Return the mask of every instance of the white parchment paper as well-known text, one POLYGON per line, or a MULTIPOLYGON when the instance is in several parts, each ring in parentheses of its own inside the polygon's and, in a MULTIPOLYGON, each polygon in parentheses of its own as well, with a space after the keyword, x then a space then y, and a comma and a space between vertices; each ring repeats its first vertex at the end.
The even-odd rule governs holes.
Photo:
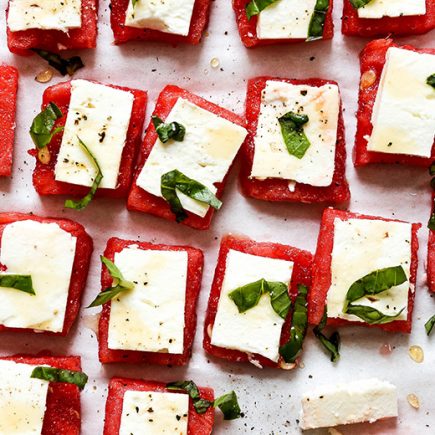
MULTIPOLYGON (((245 417, 232 422, 223 422, 218 412, 214 434, 297 434, 301 393, 321 384, 375 376, 391 381, 398 386, 400 417, 394 421, 340 428, 344 434, 435 434, 434 376, 435 337, 426 338, 423 324, 435 311, 435 303, 427 292, 425 271, 427 232, 425 226, 430 210, 429 177, 424 169, 391 166, 376 166, 355 170, 351 162, 351 153, 355 131, 359 69, 358 54, 368 40, 356 38, 343 38, 340 33, 341 0, 335 5, 334 16, 336 32, 334 41, 246 50, 240 42, 230 0, 217 0, 212 3, 211 18, 208 34, 200 46, 171 46, 155 43, 133 43, 120 47, 113 46, 109 18, 109 4, 107 0, 100 3, 98 49, 80 53, 86 65, 75 77, 149 90, 150 99, 147 112, 149 117, 159 91, 168 83, 177 84, 243 115, 247 79, 259 75, 270 75, 295 78, 321 77, 338 81, 344 102, 348 157, 347 172, 352 194, 349 210, 424 223, 420 235, 420 259, 413 333, 409 336, 357 328, 341 329, 342 349, 340 362, 334 366, 310 333, 304 346, 303 367, 290 372, 271 369, 260 370, 248 364, 231 364, 207 356, 202 349, 203 321, 221 236, 229 232, 246 234, 256 240, 285 243, 314 252, 322 206, 297 204, 271 204, 245 198, 240 194, 236 177, 238 167, 234 168, 224 196, 224 207, 215 217, 210 231, 201 232, 144 214, 126 212, 124 200, 96 200, 83 212, 63 210, 63 197, 38 197, 30 180, 35 161, 26 152, 32 145, 28 131, 32 119, 39 111, 44 85, 34 81, 35 75, 45 69, 45 63, 36 57, 24 58, 10 54, 6 47, 4 13, 0 17, 0 61, 19 67, 20 79, 13 178, 0 180, 0 211, 31 212, 45 216, 67 217, 83 223, 94 239, 95 249, 83 305, 89 304, 99 290, 100 265, 98 258, 110 236, 172 244, 189 244, 204 250, 206 261, 198 310, 198 324, 193 357, 186 368, 116 365, 103 367, 98 361, 95 329, 97 309, 81 311, 81 317, 67 338, 48 338, 38 334, 4 333, 0 334, 0 353, 4 355, 20 352, 34 353, 47 349, 56 354, 79 354, 90 381, 82 395, 82 432, 86 435, 102 434, 107 381, 114 375, 167 381, 191 378, 199 384, 213 386, 218 396, 231 388, 237 391, 245 417), (415 344, 423 346, 425 361, 418 365, 408 357, 408 347, 415 344), (416 394, 422 403, 419 410, 412 409, 405 396, 410 393, 416 394), (379 350, 385 344, 393 347, 391 355, 382 356, 379 350), (213 68, 210 63, 213 58, 219 59, 219 67, 213 68)), ((399 40, 420 47, 434 46, 433 32, 426 35, 399 40)), ((49 85, 65 80, 56 75, 49 85)), ((6 0, 1 0, 2 9, 6 9, 6 0)))

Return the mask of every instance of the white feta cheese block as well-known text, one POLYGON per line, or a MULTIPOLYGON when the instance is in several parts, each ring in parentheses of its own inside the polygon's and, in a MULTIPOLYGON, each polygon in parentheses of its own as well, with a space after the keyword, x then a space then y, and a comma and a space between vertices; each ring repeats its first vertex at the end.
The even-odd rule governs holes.
POLYGON ((17 363, 13 361, 0 360, 0 433, 6 435, 30 435, 41 434, 46 407, 46 402, 49 384, 49 381, 31 378, 31 374, 35 366, 27 364, 17 363))
POLYGON ((68 30, 81 27, 81 0, 10 0, 7 21, 9 29, 13 32, 24 31, 29 29, 58 30, 68 33, 68 30))
POLYGON ((150 29, 172 34, 187 36, 189 33, 193 12, 195 0, 138 0, 134 7, 132 1, 130 0, 128 6, 126 14, 125 25, 130 27, 150 29))
POLYGON ((257 35, 258 39, 304 39, 308 37, 309 24, 316 5, 316 0, 280 0, 270 5, 260 12, 257 23, 257 35))
POLYGON ((0 263, 8 268, 5 273, 30 275, 36 295, 32 295, 15 289, 0 287, 0 324, 13 328, 27 328, 46 331, 61 332, 63 328, 76 246, 77 239, 54 223, 42 223, 30 220, 9 223, 4 229, 1 242, 0 257, 0 263))
POLYGON ((374 19, 379 19, 385 17, 394 17, 409 16, 426 15, 426 0, 372 0, 368 3, 357 10, 359 18, 374 19))
POLYGON ((327 301, 328 317, 364 322, 359 317, 342 313, 348 290, 355 281, 376 270, 389 267, 402 266, 409 280, 375 296, 377 301, 372 301, 365 297, 353 303, 355 304, 369 306, 389 315, 396 315, 401 309, 405 308, 397 320, 406 320, 408 311, 408 294, 410 286, 409 278, 410 274, 412 225, 408 223, 363 219, 351 219, 344 221, 336 217, 334 221, 334 238, 331 263, 331 286, 327 295, 327 301))
MULTIPOLYGON (((214 193, 217 191, 215 184, 223 181, 235 157, 247 134, 247 130, 182 98, 179 98, 165 121, 167 123, 175 121, 183 125, 187 131, 182 142, 171 140, 164 144, 158 138, 137 180, 137 185, 146 191, 161 198, 161 176, 168 172, 177 169, 185 175, 203 184, 214 193)), ((205 216, 209 209, 208 205, 190 198, 178 191, 178 195, 183 208, 201 217, 205 216)))
POLYGON ((397 389, 391 383, 374 378, 366 379, 320 387, 311 392, 304 395, 302 399, 302 415, 300 426, 303 430, 366 422, 372 423, 378 420, 398 416, 397 389))
POLYGON ((55 180, 85 186, 91 186, 97 173, 97 170, 89 154, 79 143, 79 137, 95 158, 100 166, 103 176, 100 188, 116 189, 122 155, 126 140, 131 116, 134 98, 133 93, 84 80, 73 80, 71 86, 71 98, 61 145, 55 168, 55 180))
POLYGON ((138 391, 129 390, 124 394, 123 406, 120 426, 119 435, 143 434, 150 435, 172 434, 183 435, 187 435, 189 406, 189 396, 186 394, 182 394, 162 392, 138 391))
POLYGON ((149 250, 140 249, 137 245, 132 245, 115 254, 114 261, 127 281, 132 281, 135 285, 133 289, 122 293, 111 301, 111 307, 108 338, 108 348, 115 349, 155 352, 167 352, 173 354, 182 354, 184 346, 185 302, 187 279, 188 256, 186 251, 171 251, 149 250))
POLYGON ((330 84, 317 87, 305 85, 295 85, 279 81, 271 80, 266 83, 265 88, 262 93, 261 105, 256 134, 254 140, 254 158, 251 173, 251 177, 259 179, 276 178, 290 180, 314 186, 329 186, 332 182, 335 166, 335 156, 340 100, 338 86, 330 84), (289 154, 284 141, 278 119, 290 111, 306 114, 309 118, 309 122, 302 127, 311 145, 301 159, 289 154))
POLYGON ((258 305, 240 314, 237 307, 227 294, 239 287, 259 280, 263 278, 268 281, 278 281, 290 284, 293 268, 293 262, 291 261, 247 254, 232 249, 227 253, 225 274, 221 290, 220 298, 211 336, 211 344, 219 347, 236 350, 243 352, 259 354, 275 362, 279 360, 279 344, 284 320, 273 309, 271 305, 270 296, 266 294, 261 297, 258 305))
POLYGON ((373 128, 372 134, 368 139, 367 150, 386 153, 414 155, 424 157, 430 157, 435 135, 435 90, 426 83, 427 79, 435 70, 435 55, 415 52, 408 50, 393 47, 388 49, 373 109, 371 121, 373 128))

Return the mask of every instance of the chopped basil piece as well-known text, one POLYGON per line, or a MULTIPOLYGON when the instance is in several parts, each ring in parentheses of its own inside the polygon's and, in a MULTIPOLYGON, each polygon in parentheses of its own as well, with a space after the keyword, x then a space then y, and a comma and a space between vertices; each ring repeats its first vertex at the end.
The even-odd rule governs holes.
POLYGON ((183 208, 177 193, 177 190, 181 192, 189 197, 201 202, 208 204, 215 209, 220 209, 223 203, 205 186, 197 181, 190 178, 177 170, 173 170, 161 176, 161 192, 163 197, 169 204, 171 210, 176 216, 176 221, 181 222, 187 218, 188 216, 183 208))
POLYGON ((352 314, 362 319, 367 323, 372 324, 383 324, 391 322, 397 319, 398 316, 404 311, 405 307, 400 310, 397 314, 393 315, 386 315, 376 309, 369 306, 358 305, 354 305, 350 304, 346 312, 348 314, 352 314))
MULTIPOLYGON (((435 73, 431 75, 427 78, 427 79, 426 83, 435 89, 435 73)), ((433 175, 432 173, 431 175, 433 175)))
POLYGON ((326 17, 329 7, 329 0, 317 0, 309 25, 307 41, 312 41, 322 39, 326 17))
POLYGON ((373 0, 350 0, 351 5, 356 9, 357 9, 361 8, 365 6, 373 0))
POLYGON ((78 138, 80 144, 90 157, 97 170, 97 173, 93 181, 93 183, 88 194, 80 200, 77 201, 73 200, 66 200, 64 206, 72 209, 81 210, 85 208, 90 203, 94 196, 103 178, 103 173, 102 175, 101 169, 97 161, 91 152, 88 148, 80 138, 78 138))
POLYGON ((78 56, 74 56, 66 59, 62 58, 59 54, 39 49, 30 49, 34 52, 49 63, 49 65, 56 69, 58 71, 64 76, 67 74, 71 76, 78 70, 84 67, 82 59, 78 56))
POLYGON ((99 293, 95 300, 86 308, 89 308, 99 306, 104 304, 116 297, 119 294, 127 290, 130 290, 134 288, 134 283, 126 280, 117 266, 111 261, 104 256, 100 256, 101 261, 107 268, 111 276, 116 282, 115 286, 110 287, 99 293))
POLYGON ((329 338, 323 334, 322 330, 326 327, 327 317, 327 309, 325 305, 325 309, 320 323, 313 329, 314 334, 319 340, 324 347, 330 354, 332 362, 337 362, 340 357, 339 351, 340 345, 340 336, 337 331, 333 332, 329 338))
POLYGON ((263 10, 272 4, 276 3, 279 0, 251 0, 246 6, 246 14, 249 21, 253 16, 259 15, 262 10, 263 10))
POLYGON ((378 294, 407 281, 408 279, 402 266, 396 266, 377 270, 370 273, 361 278, 352 284, 347 293, 343 311, 345 314, 349 304, 368 295, 373 295, 378 294))
POLYGON ((430 230, 435 231, 435 213, 434 211, 431 215, 427 226, 430 230))
POLYGON ((279 348, 279 353, 286 363, 294 363, 302 351, 302 347, 308 325, 308 305, 307 301, 308 289, 305 285, 298 285, 298 294, 296 298, 292 318, 289 341, 279 348))
POLYGON ((238 403, 237 397, 235 392, 231 390, 231 392, 224 395, 214 400, 214 407, 218 407, 224 415, 224 420, 231 420, 239 418, 241 416, 241 412, 240 407, 238 403))
POLYGON ((176 141, 182 142, 184 139, 186 130, 184 126, 177 122, 165 123, 158 117, 153 115, 152 117, 152 121, 161 142, 165 143, 172 139, 176 141))
POLYGON ((425 324, 425 329, 428 336, 430 335, 435 325, 435 315, 433 315, 425 324))
POLYGON ((386 315, 373 307, 362 305, 354 305, 351 303, 368 295, 373 295, 381 293, 393 287, 401 284, 407 281, 408 279, 402 266, 396 266, 377 270, 370 273, 353 283, 347 293, 343 309, 343 313, 352 314, 360 318, 370 324, 382 324, 392 322, 402 313, 405 308, 402 308, 396 315, 386 315))
POLYGON ((39 149, 46 147, 51 141, 54 136, 55 135, 63 130, 63 126, 53 129, 56 121, 63 116, 62 112, 55 103, 50 102, 45 109, 38 114, 33 120, 32 124, 30 128, 30 134, 35 145, 39 149))
POLYGON ((214 400, 214 402, 201 398, 199 389, 193 381, 179 381, 166 384, 166 388, 169 390, 184 390, 189 396, 192 399, 195 411, 199 414, 203 414, 211 407, 219 407, 223 414, 225 420, 231 420, 240 417, 241 413, 237 398, 236 393, 232 391, 214 400))
POLYGON ((33 287, 32 279, 30 275, 24 275, 6 274, 0 273, 0 287, 16 289, 31 295, 36 295, 35 291, 33 287))
POLYGON ((82 391, 88 380, 88 376, 82 372, 56 368, 43 366, 38 366, 32 371, 31 378, 46 380, 50 382, 56 382, 73 384, 77 386, 82 391))
POLYGON ((272 282, 261 279, 258 281, 244 285, 231 291, 228 296, 236 305, 240 314, 256 306, 258 303, 262 295, 268 293, 270 297, 272 307, 274 310, 281 318, 286 319, 291 305, 291 300, 288 291, 288 287, 285 283, 279 282, 272 282))
POLYGON ((303 130, 303 125, 307 123, 309 119, 307 115, 294 113, 295 112, 289 112, 278 119, 281 129, 283 139, 289 153, 299 159, 302 159, 310 145, 311 145, 303 130))

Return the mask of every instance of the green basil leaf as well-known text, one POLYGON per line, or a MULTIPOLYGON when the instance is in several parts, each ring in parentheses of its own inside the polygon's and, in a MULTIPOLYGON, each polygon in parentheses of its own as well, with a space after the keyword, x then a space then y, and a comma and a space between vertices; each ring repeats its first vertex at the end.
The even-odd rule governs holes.
POLYGON ((258 281, 244 285, 231 291, 228 296, 236 305, 238 309, 239 313, 243 313, 257 305, 262 295, 267 292, 266 285, 266 281, 263 279, 258 280, 258 281))
POLYGON ((36 295, 35 291, 33 287, 32 279, 30 275, 24 275, 6 274, 0 273, 0 287, 16 289, 22 291, 31 295, 36 295))
POLYGON ((184 139, 186 130, 184 126, 178 122, 164 123, 159 117, 152 115, 152 121, 161 142, 165 143, 172 139, 176 141, 182 142, 184 139))
POLYGON ((100 292, 96 298, 87 308, 99 306, 104 304, 115 298, 119 294, 125 291, 134 289, 134 283, 126 280, 119 269, 114 263, 104 256, 100 256, 100 259, 107 268, 112 278, 117 281, 117 284, 100 292))
POLYGON ((349 289, 346 296, 346 300, 344 305, 343 312, 346 313, 349 304, 365 296, 378 294, 391 288, 407 281, 408 279, 402 266, 395 266, 376 270, 370 273, 353 283, 349 289))
POLYGON ((199 390, 197 386, 194 382, 190 380, 191 381, 179 381, 166 384, 166 388, 170 390, 182 390, 186 391, 192 400, 197 401, 195 400, 200 400, 200 394, 199 390))
POLYGON ((432 213, 428 222, 427 226, 430 230, 435 231, 435 212, 432 212, 432 213))
POLYGON ((326 327, 327 319, 327 308, 325 307, 324 313, 322 317, 321 321, 313 330, 314 334, 319 340, 325 349, 330 353, 331 361, 334 362, 338 361, 340 357, 339 351, 340 345, 340 335, 336 330, 329 338, 323 334, 322 330, 326 327))
POLYGON ((285 283, 281 282, 272 282, 268 281, 267 285, 271 300, 271 305, 274 310, 281 318, 286 319, 290 309, 291 305, 291 299, 289 295, 289 291, 288 287, 285 283))
POLYGON ((55 103, 50 102, 44 110, 42 111, 34 118, 29 132, 34 143, 37 148, 41 149, 47 146, 55 135, 63 130, 64 127, 59 127, 53 130, 56 121, 63 116, 62 112, 55 103))
POLYGON ((35 48, 36 49, 30 49, 37 54, 42 58, 47 61, 49 65, 56 69, 58 71, 64 76, 67 74, 71 76, 78 70, 84 67, 82 59, 78 56, 74 56, 66 59, 62 58, 59 54, 35 48))
POLYGON ((430 175, 433 176, 435 175, 435 162, 431 162, 433 163, 430 165, 428 170, 430 175))
POLYGON ((317 0, 314 11, 311 17, 309 25, 307 41, 313 41, 318 40, 323 38, 323 32, 327 14, 329 7, 329 0, 317 0))
POLYGON ((201 202, 208 204, 212 207, 217 210, 221 208, 222 202, 205 186, 197 181, 186 176, 177 169, 161 175, 161 192, 163 197, 169 204, 171 210, 176 216, 177 222, 180 222, 187 218, 187 214, 184 210, 178 197, 177 190, 181 192, 189 197, 201 202))
POLYGON ((369 306, 359 305, 355 305, 349 304, 346 312, 349 314, 355 315, 363 320, 367 323, 372 324, 383 324, 391 322, 397 319, 398 316, 404 311, 405 307, 400 310, 397 314, 393 315, 386 315, 374 308, 369 306))
POLYGON ((295 301, 291 324, 289 341, 279 348, 279 353, 286 363, 294 363, 302 351, 302 347, 308 325, 308 305, 307 301, 308 289, 305 285, 298 285, 298 294, 295 301))
POLYGON ((205 399, 199 399, 195 401, 194 400, 193 406, 194 404, 194 408, 197 414, 204 414, 209 408, 213 406, 213 402, 209 401, 205 399))
POLYGON ((73 200, 66 200, 64 206, 72 209, 81 210, 87 207, 87 206, 92 200, 103 178, 103 173, 102 175, 101 169, 97 161, 91 152, 88 148, 80 138, 78 138, 80 144, 88 154, 90 157, 97 170, 97 173, 95 177, 92 185, 88 194, 80 200, 77 201, 73 200))
POLYGON ((57 382, 73 384, 79 387, 80 390, 83 390, 88 380, 88 376, 82 372, 43 366, 38 366, 32 371, 31 378, 46 380, 50 382, 57 382))
POLYGON ((260 299, 263 294, 269 293, 272 307, 277 314, 284 319, 287 317, 291 304, 291 300, 288 291, 288 287, 285 283, 279 282, 271 282, 264 279, 259 280, 242 286, 231 291, 228 296, 237 306, 239 313, 243 313, 257 305, 260 299))
POLYGON ((361 8, 365 6, 373 0, 350 0, 351 5, 356 9, 357 9, 361 8))
POLYGON ((307 123, 309 119, 307 115, 299 114, 293 112, 289 112, 278 119, 280 126, 283 139, 289 153, 299 159, 302 159, 308 149, 311 145, 303 130, 303 125, 307 123))
POLYGON ((262 10, 263 10, 272 4, 276 3, 279 0, 251 0, 247 5, 245 9, 246 9, 246 14, 249 21, 253 16, 259 15, 262 10))
POLYGON ((425 329, 428 336, 430 335, 435 325, 435 315, 433 315, 425 324, 425 329))
POLYGON ((241 411, 240 407, 238 403, 237 397, 235 392, 231 390, 231 392, 224 395, 218 398, 214 402, 214 407, 218 407, 224 415, 224 420, 231 420, 239 418, 241 415, 241 411))
MULTIPOLYGON (((435 73, 431 75, 427 78, 427 79, 426 83, 435 89, 435 73)), ((435 174, 430 174, 433 175, 435 174)))

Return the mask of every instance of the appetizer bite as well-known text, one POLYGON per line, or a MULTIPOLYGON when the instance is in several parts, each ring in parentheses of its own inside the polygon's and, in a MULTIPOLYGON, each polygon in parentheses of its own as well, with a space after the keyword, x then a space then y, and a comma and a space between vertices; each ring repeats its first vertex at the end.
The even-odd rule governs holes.
POLYGON ((228 235, 222 239, 219 256, 211 291, 205 322, 203 347, 209 354, 235 362, 250 362, 260 368, 264 366, 287 369, 294 368, 302 351, 302 343, 307 329, 307 295, 311 282, 311 270, 312 258, 311 253, 288 246, 271 243, 259 243, 246 238, 228 235))
POLYGON ((220 209, 222 196, 228 172, 247 134, 244 121, 237 115, 183 89, 173 86, 166 86, 159 96, 153 116, 146 133, 138 161, 134 182, 128 198, 128 209, 149 213, 169 220, 176 221, 197 229, 209 229, 215 209, 220 209))
POLYGON ((302 412, 300 424, 301 429, 305 430, 368 422, 372 423, 379 420, 398 417, 398 406, 397 389, 392 383, 373 378, 319 387, 305 395, 302 399, 302 412))
POLYGON ((47 218, 18 213, 0 213, 0 297, 2 302, 0 306, 0 332, 5 330, 42 332, 64 336, 67 335, 78 314, 82 295, 86 282, 93 243, 83 226, 71 220, 47 218))
POLYGON ((281 44, 326 39, 331 39, 333 35, 333 22, 332 18, 333 0, 273 0, 269 1, 247 0, 232 0, 240 35, 244 45, 249 48, 261 45, 281 44))
POLYGON ((77 201, 69 200, 64 205, 69 208, 80 209, 85 208, 95 195, 115 198, 126 196, 131 183, 134 159, 141 139, 146 103, 146 92, 139 90, 101 84, 85 80, 74 80, 57 84, 46 89, 43 96, 42 111, 35 118, 29 131, 37 149, 32 151, 36 158, 36 165, 33 174, 33 183, 36 190, 40 195, 68 195, 83 198, 77 201))
POLYGON ((10 52, 21 55, 31 55, 33 50, 42 50, 56 53, 65 50, 91 48, 96 48, 97 28, 97 18, 98 0, 73 0, 66 2, 62 0, 9 0, 7 12, 7 41, 10 52))
POLYGON ((203 264, 203 252, 192 247, 159 245, 111 238, 101 259, 104 265, 102 272, 102 291, 90 306, 103 305, 98 334, 99 346, 99 358, 102 363, 122 362, 131 363, 147 363, 163 365, 184 365, 190 360, 196 327, 196 306, 201 283, 203 264))
POLYGON ((163 1, 141 0, 111 0, 111 25, 115 40, 115 44, 121 44, 132 40, 161 41, 173 44, 182 43, 199 44, 208 23, 211 0, 167 0, 163 1))
POLYGON ((357 115, 357 130, 355 142, 355 167, 373 163, 396 163, 428 167, 435 157, 434 143, 435 125, 435 49, 419 49, 409 46, 399 46, 389 39, 371 41, 360 54, 361 76, 359 95, 359 107, 357 115))
POLYGON ((0 65, 0 119, 1 135, 0 158, 0 176, 10 176, 12 172, 12 163, 15 125, 16 107, 16 101, 18 86, 18 70, 12 66, 0 65))
POLYGON ((48 435, 61 434, 76 435, 80 434, 81 420, 80 391, 85 387, 88 377, 81 370, 81 359, 77 356, 54 357, 50 356, 26 356, 17 355, 13 356, 0 358, 0 376, 2 381, 0 385, 0 434, 35 434, 48 435))
POLYGON ((350 197, 349 187, 345 177, 345 163, 346 157, 344 127, 340 95, 338 86, 335 82, 317 79, 303 81, 268 77, 260 77, 249 80, 246 107, 249 136, 243 147, 243 158, 240 175, 241 185, 245 195, 258 199, 272 201, 285 201, 311 203, 318 202, 328 202, 337 203, 347 201, 350 197))
POLYGON ((182 381, 165 384, 159 382, 118 378, 112 378, 109 385, 109 391, 106 406, 106 415, 104 429, 104 435, 115 435, 143 433, 150 434, 172 433, 182 435, 210 435, 213 429, 214 419, 214 408, 218 407, 222 412, 226 421, 238 418, 241 414, 236 395, 233 391, 215 399, 213 389, 206 387, 197 387, 193 381, 182 381))
POLYGON ((376 37, 420 34, 425 33, 435 28, 435 2, 432 0, 393 0, 344 0, 344 4, 342 22, 342 33, 351 36, 376 37))
POLYGON ((412 324, 412 312, 414 303, 417 265, 418 240, 417 233, 421 225, 342 211, 330 208, 325 210, 322 219, 317 248, 313 264, 313 283, 309 298, 309 323, 315 325, 319 324, 326 310, 328 325, 357 325, 378 327, 388 331, 410 333, 412 324))

